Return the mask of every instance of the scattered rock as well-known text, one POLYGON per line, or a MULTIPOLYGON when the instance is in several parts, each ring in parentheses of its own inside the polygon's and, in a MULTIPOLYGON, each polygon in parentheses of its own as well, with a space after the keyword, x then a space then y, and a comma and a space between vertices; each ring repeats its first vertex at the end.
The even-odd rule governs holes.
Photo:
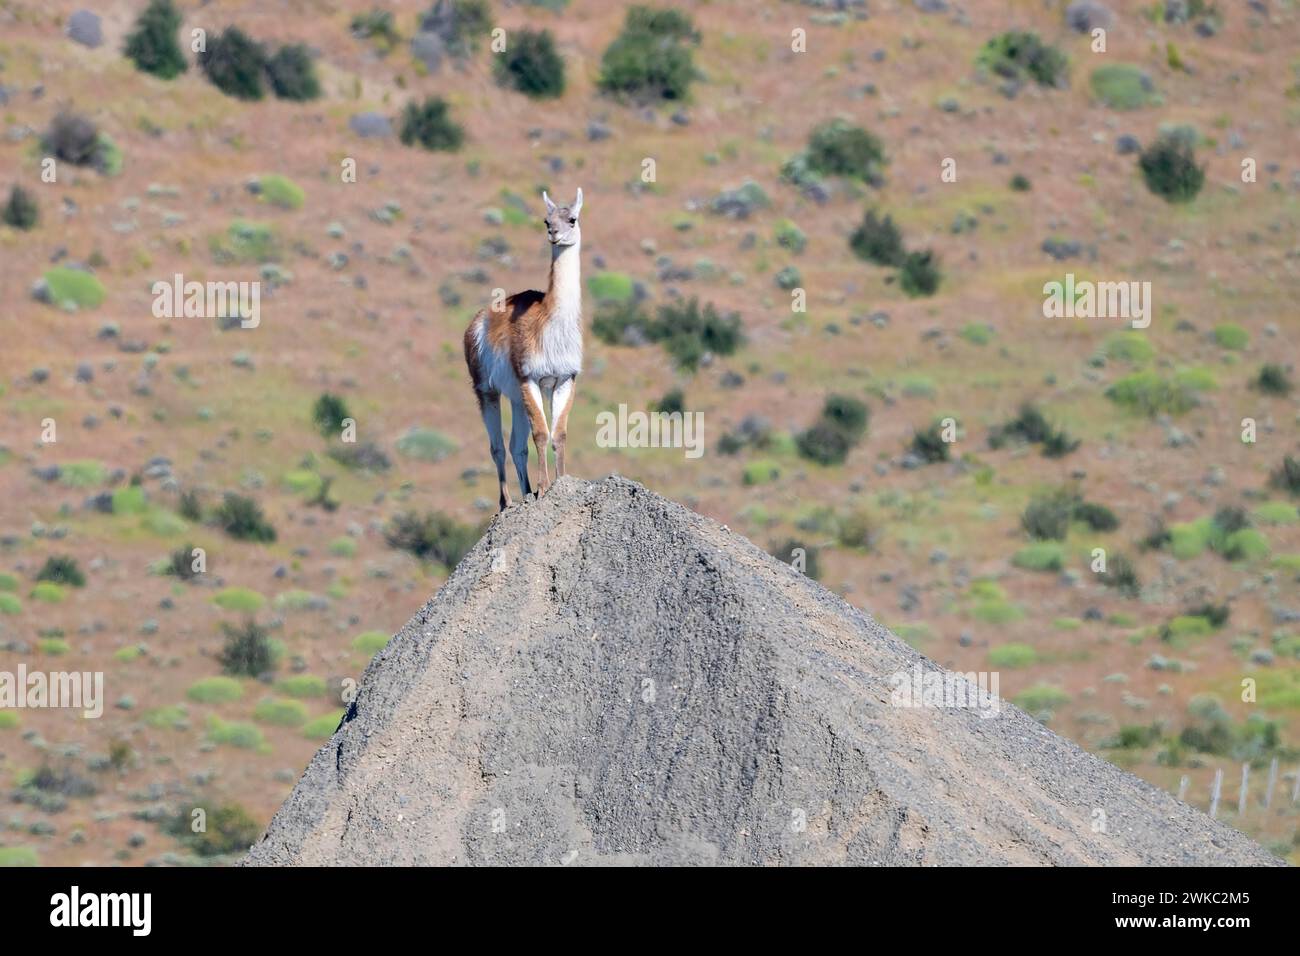
POLYGON ((1065 16, 1067 24, 1070 28, 1080 33, 1088 33, 1097 28, 1109 28, 1113 19, 1111 11, 1105 6, 1095 0, 1077 0, 1067 7, 1065 16))
POLYGON ((93 12, 83 9, 73 13, 69 19, 66 32, 70 39, 89 48, 97 48, 102 44, 103 38, 100 18, 93 12))

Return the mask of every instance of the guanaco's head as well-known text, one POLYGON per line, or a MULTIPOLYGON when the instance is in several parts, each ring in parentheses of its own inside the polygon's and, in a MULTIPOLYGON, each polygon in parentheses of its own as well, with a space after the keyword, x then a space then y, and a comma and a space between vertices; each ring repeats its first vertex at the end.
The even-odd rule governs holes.
POLYGON ((551 200, 544 190, 542 196, 546 209, 545 223, 550 241, 555 246, 568 246, 577 244, 581 237, 579 219, 583 201, 582 189, 578 188, 576 201, 570 206, 559 206, 551 200))

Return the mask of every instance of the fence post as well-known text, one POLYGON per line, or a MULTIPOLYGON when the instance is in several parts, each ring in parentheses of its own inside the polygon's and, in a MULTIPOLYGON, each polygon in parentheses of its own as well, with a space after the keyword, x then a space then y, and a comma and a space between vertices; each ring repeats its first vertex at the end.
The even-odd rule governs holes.
POLYGON ((1181 801, 1184 801, 1186 792, 1189 784, 1189 778, 1187 775, 1183 775, 1180 780, 1177 798, 1181 801))
POLYGON ((1242 768, 1241 781, 1239 793, 1238 810, 1238 817, 1243 816, 1245 812, 1247 793, 1249 770, 1249 763, 1243 763, 1242 768))
POLYGON ((1210 812, 1211 819, 1216 819, 1219 802, 1220 798, 1223 775, 1223 770, 1220 768, 1216 770, 1212 790, 1210 812))
POLYGON ((1275 756, 1271 762, 1269 772, 1264 803, 1265 810, 1270 808, 1277 780, 1279 767, 1279 759, 1275 756))

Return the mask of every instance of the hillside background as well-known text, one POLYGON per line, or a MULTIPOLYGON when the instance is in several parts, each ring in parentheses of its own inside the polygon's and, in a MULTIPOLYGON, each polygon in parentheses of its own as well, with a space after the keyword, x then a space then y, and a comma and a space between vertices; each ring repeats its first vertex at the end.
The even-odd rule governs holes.
POLYGON ((949 669, 999 672, 1001 694, 1090 751, 1205 809, 1217 770, 1225 780, 1217 817, 1300 863, 1295 773, 1300 769, 1300 407, 1294 381, 1300 320, 1300 7, 1290 1, 1086 4, 1085 21, 1046 0, 680 3, 696 34, 680 40, 697 72, 683 98, 604 92, 601 61, 629 12, 616 2, 489 3, 491 26, 550 31, 564 67, 563 95, 535 99, 500 83, 487 34, 458 47, 419 28, 431 4, 260 0, 179 4, 187 71, 168 80, 138 70, 122 49, 144 0, 93 4, 102 37, 68 35, 77 2, 0 0, 0 203, 19 185, 39 207, 34 227, 0 226, 0 669, 104 671, 107 701, 99 721, 61 710, 0 710, 0 864, 222 863, 255 839, 337 721, 370 656, 423 605, 496 509, 496 481, 461 356, 461 331, 494 290, 545 289, 547 260, 540 191, 567 203, 581 185, 587 358, 569 428, 570 473, 591 478, 617 471, 728 525, 788 561, 801 548, 810 573, 949 669), (241 100, 217 89, 189 52, 194 27, 213 37, 232 24, 266 45, 306 44, 321 88, 317 98, 241 100), (193 281, 262 281, 261 325, 246 330, 224 317, 156 319, 151 286, 178 273, 193 281), (1151 283, 1154 311, 1145 331, 1118 319, 1044 319, 1043 285, 1065 278, 1151 283), (705 450, 598 448, 596 415, 622 405, 703 413, 705 450), (856 256, 851 241, 869 209, 893 218, 909 253, 932 252, 938 288, 917 294, 901 270, 856 256), (864 177, 807 170, 810 137, 835 118, 877 137, 884 161, 864 177), (1189 201, 1169 202, 1147 187, 1139 156, 1162 136, 1191 145, 1205 182, 1189 201), (979 65, 986 43, 1007 31, 1030 31, 1066 59, 1047 84, 979 65), (402 143, 404 109, 440 96, 464 137, 456 150, 402 143), (98 160, 41 177, 59 114, 93 122, 98 160), (654 323, 690 318, 689 301, 739 319, 742 340, 715 351, 690 330, 657 342, 654 323), (393 36, 353 24, 376 9, 392 13, 393 36), (201 547, 203 574, 167 573, 201 547), (930 427, 948 417, 958 440, 936 443, 930 427), (1105 25, 1105 53, 1076 25, 1105 25), (356 442, 341 442, 336 418, 355 420, 356 442), (1092 572, 1093 549, 1106 549, 1109 574, 1092 572), (1237 810, 1243 763, 1251 769, 1243 813, 1237 810), (207 833, 190 831, 194 808, 206 811, 207 833))

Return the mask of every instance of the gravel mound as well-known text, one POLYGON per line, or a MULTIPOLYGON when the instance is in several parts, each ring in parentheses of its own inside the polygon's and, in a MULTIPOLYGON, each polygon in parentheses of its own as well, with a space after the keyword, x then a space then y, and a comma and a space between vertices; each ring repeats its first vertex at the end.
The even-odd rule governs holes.
POLYGON ((523 864, 1253 865, 1279 862, 1249 839, 1050 732, 1010 704, 985 698, 976 706, 899 706, 897 677, 946 673, 840 598, 726 529, 617 476, 597 482, 563 478, 542 498, 500 515, 441 590, 369 664, 349 712, 244 861, 248 865, 523 864))

